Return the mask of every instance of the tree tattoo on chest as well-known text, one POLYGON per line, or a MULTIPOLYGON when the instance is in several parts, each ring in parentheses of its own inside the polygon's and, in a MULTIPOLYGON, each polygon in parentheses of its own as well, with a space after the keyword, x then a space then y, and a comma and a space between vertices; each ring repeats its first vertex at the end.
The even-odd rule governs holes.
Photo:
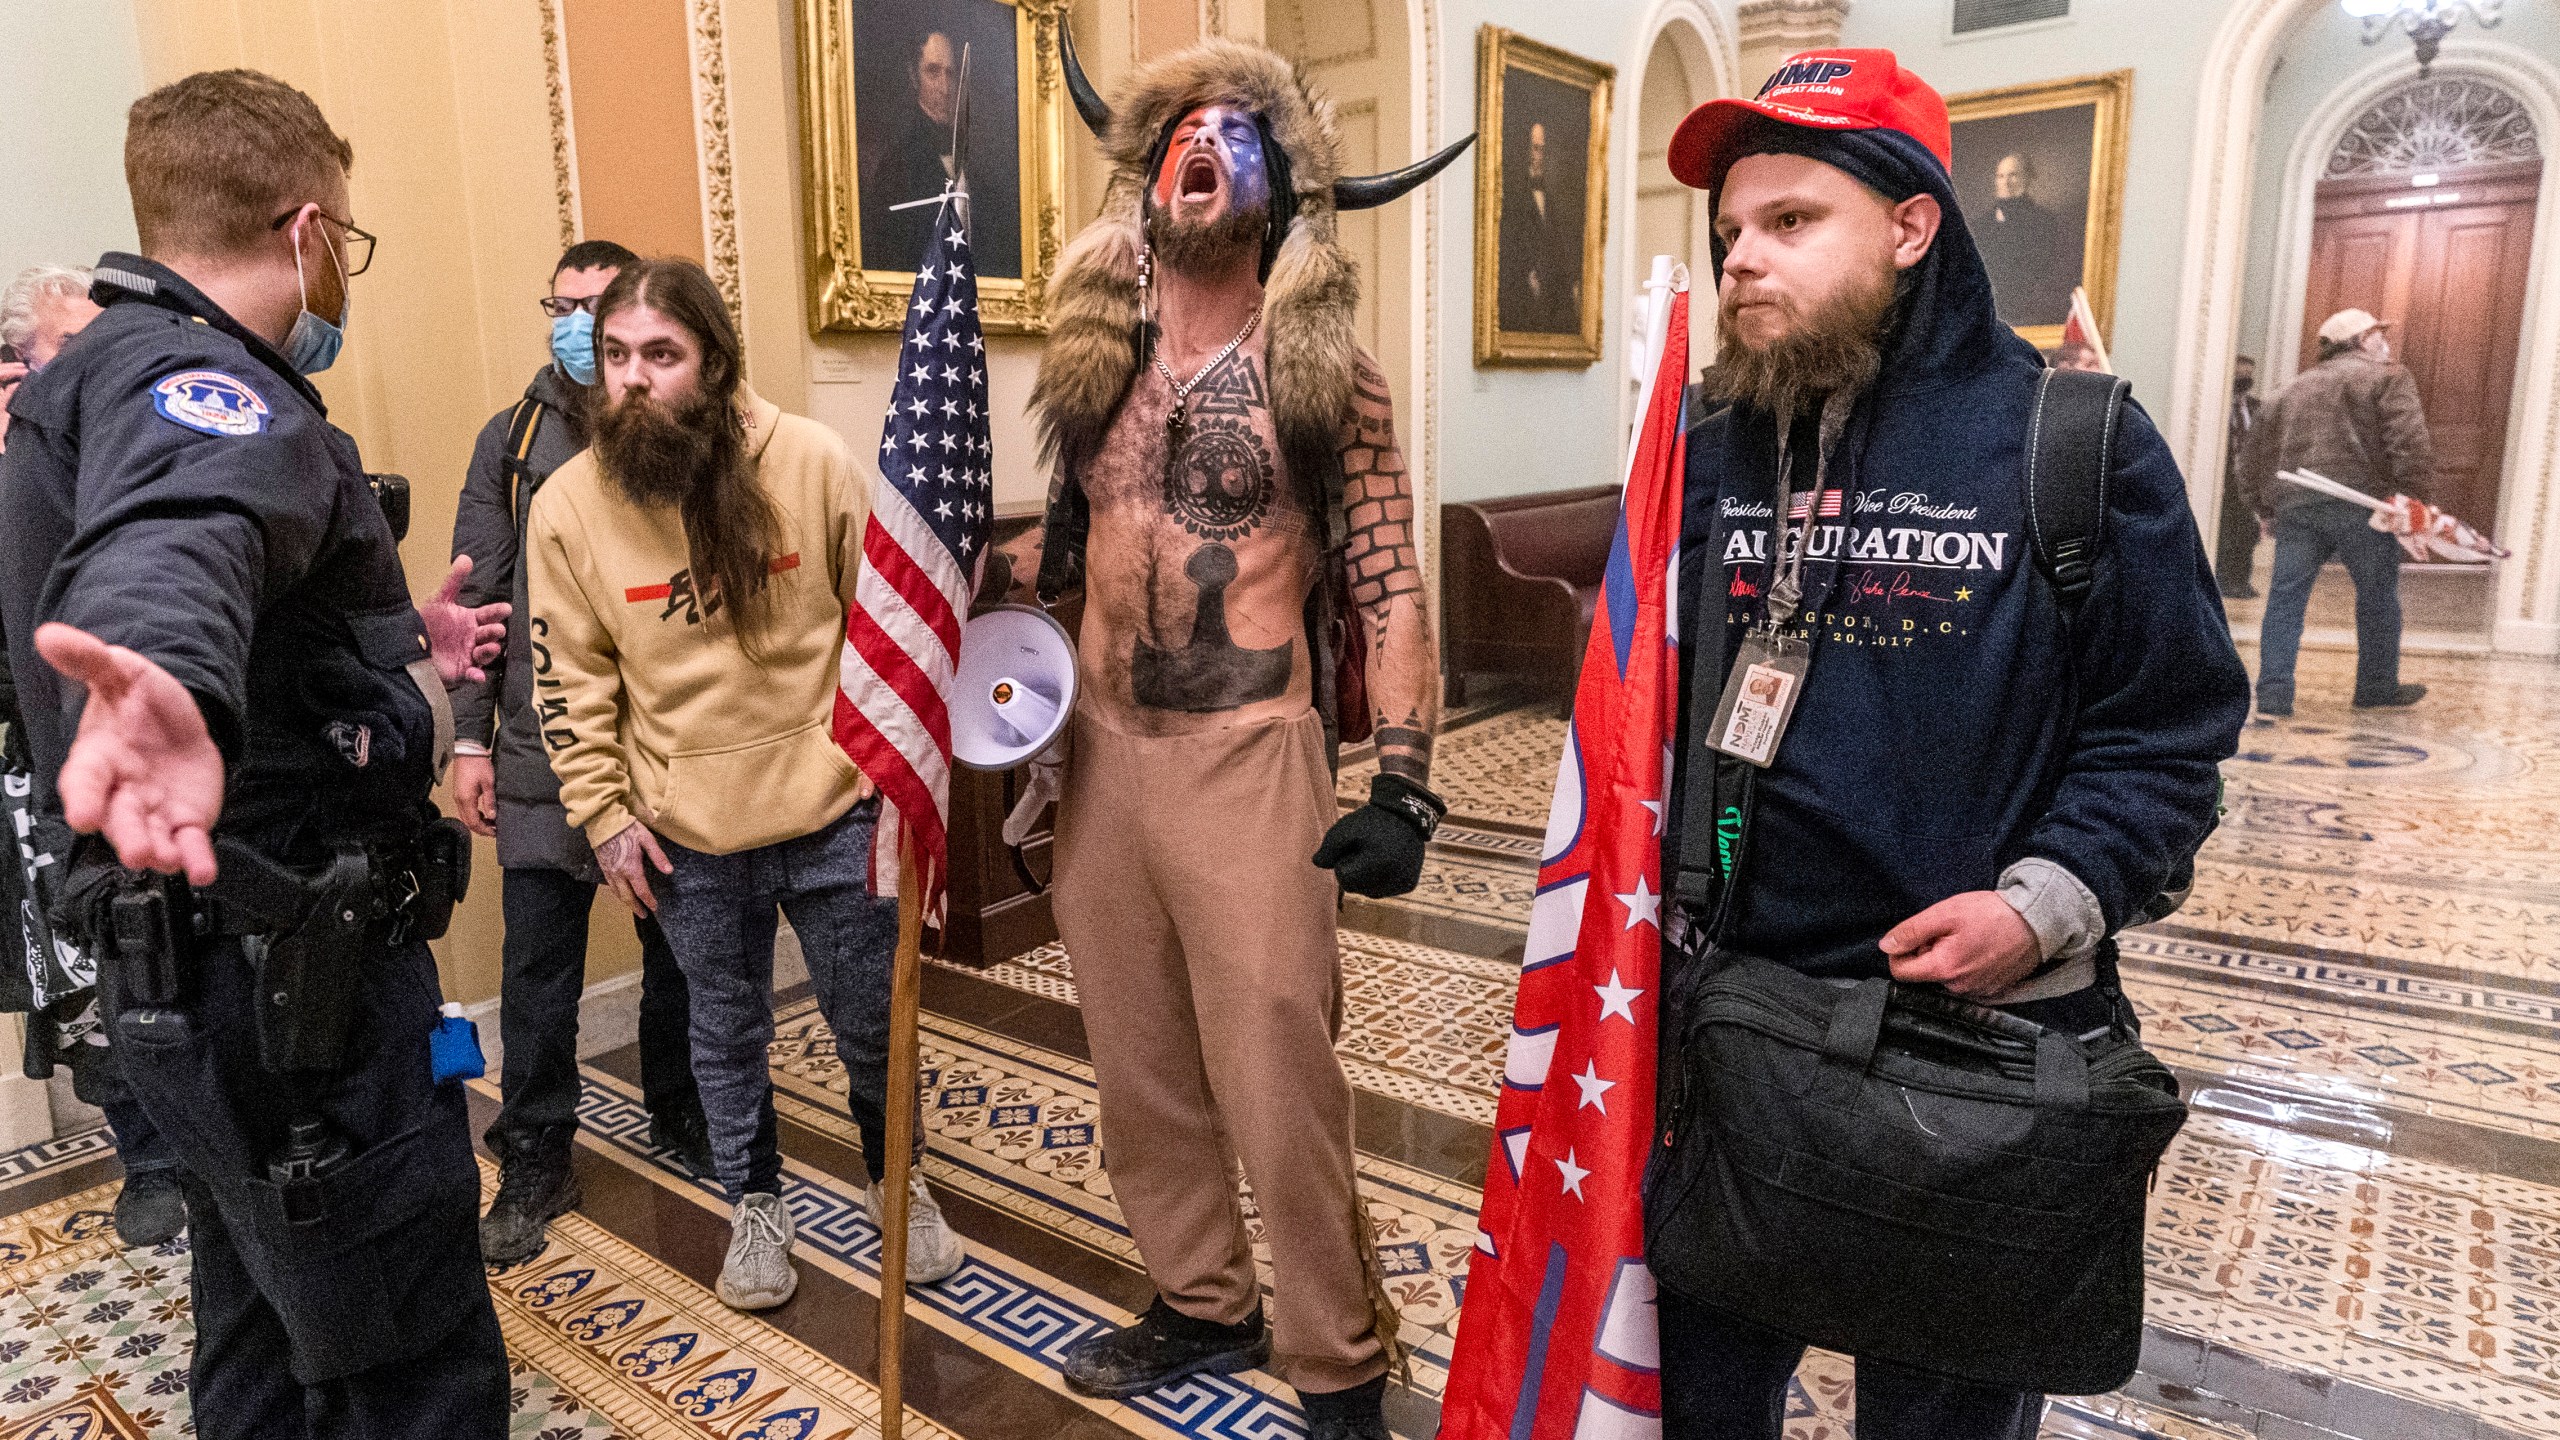
POLYGON ((1256 650, 1236 645, 1228 628, 1224 592, 1240 573, 1236 556, 1225 544, 1209 543, 1192 552, 1184 571, 1199 592, 1189 643, 1177 649, 1159 647, 1141 633, 1132 654, 1131 691, 1138 703, 1155 709, 1191 713, 1214 713, 1277 697, 1286 691, 1292 670, 1293 645, 1256 650))
POLYGON ((1172 434, 1163 483, 1165 513, 1199 539, 1216 544, 1231 544, 1251 534, 1267 516, 1277 483, 1277 467, 1257 419, 1267 419, 1269 403, 1260 367, 1248 356, 1237 353, 1204 378, 1188 397, 1184 424, 1172 434))

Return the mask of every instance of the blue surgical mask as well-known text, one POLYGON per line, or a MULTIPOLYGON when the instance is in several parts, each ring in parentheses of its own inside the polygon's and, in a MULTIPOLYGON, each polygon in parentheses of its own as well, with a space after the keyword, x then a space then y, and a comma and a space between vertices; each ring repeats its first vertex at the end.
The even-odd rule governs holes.
POLYGON ((592 385, 597 377, 594 337, 594 316, 583 309, 552 319, 550 345, 555 364, 568 379, 581 386, 592 385))
MULTIPOLYGON (((351 290, 341 267, 342 306, 339 318, 334 322, 322 319, 304 306, 298 313, 285 341, 283 356, 296 373, 307 376, 325 371, 333 365, 343 345, 345 324, 351 309, 351 290)), ((295 246, 298 285, 302 286, 300 294, 307 295, 300 245, 295 246)), ((324 238, 322 244, 337 265, 335 248, 328 247, 324 238)))

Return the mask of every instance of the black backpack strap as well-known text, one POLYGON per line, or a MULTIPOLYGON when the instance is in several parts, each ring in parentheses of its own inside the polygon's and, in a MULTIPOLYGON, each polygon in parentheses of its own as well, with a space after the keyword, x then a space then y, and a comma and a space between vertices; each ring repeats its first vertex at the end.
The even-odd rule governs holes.
POLYGON ((2104 373, 2049 369, 2040 374, 2026 444, 2025 500, 2029 544, 2039 569, 2054 588, 2067 620, 2074 618, 2090 586, 2104 524, 2106 493, 2118 424, 2130 387, 2124 379, 2104 373))
POLYGON ((548 408, 541 402, 528 397, 519 401, 510 418, 502 460, 502 472, 507 480, 511 517, 521 523, 522 496, 532 475, 530 456, 548 408))

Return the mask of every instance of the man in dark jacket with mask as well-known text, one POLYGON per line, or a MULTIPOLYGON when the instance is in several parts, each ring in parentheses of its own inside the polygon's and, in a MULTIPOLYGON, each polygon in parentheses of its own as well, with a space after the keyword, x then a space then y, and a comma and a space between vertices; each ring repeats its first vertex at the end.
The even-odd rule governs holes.
MULTIPOLYGON (((583 834, 568 822, 542 740, 537 698, 548 656, 535 643, 521 548, 533 498, 553 471, 587 446, 588 394, 596 376, 595 301, 636 254, 610 241, 588 239, 563 252, 541 307, 550 321, 552 362, 537 372, 520 401, 491 417, 478 437, 457 509, 452 550, 475 561, 467 599, 513 603, 504 657, 479 681, 455 687, 454 807, 466 826, 497 841, 504 926, 501 1004, 503 1106, 484 1137, 501 1162, 501 1186, 480 1226, 484 1255, 492 1265, 515 1264, 541 1251, 547 1222, 581 1201, 571 1161, 578 1093, 578 1037, 590 914, 602 873, 583 834)), ((637 920, 642 949, 639 1036, 643 1090, 655 1142, 672 1150, 699 1174, 710 1174, 707 1129, 691 1073, 686 985, 655 919, 637 920)))
MULTIPOLYGON (((1883 50, 1838 50, 1795 56, 1752 101, 1710 101, 1683 124, 1669 155, 1676 176, 1714 194, 1722 325, 1710 412, 1689 434, 1680 584, 1683 686, 1675 796, 1698 766, 1716 764, 1714 701, 1746 645, 1802 661, 1796 704, 1758 760, 1719 769, 1713 821, 1684 804, 1666 844, 1665 870, 1710 869, 1713 900, 1694 904, 1687 874, 1675 932, 1692 966, 1710 946, 1771 959, 1823 978, 1931 984, 2077 1036, 2127 1021, 2106 939, 2155 894, 2212 823, 2219 761, 2234 751, 2248 695, 2175 462, 2145 416, 2128 407, 2116 435, 2093 585, 2069 619, 2030 556, 2022 462, 2041 361, 1997 319, 1986 274, 1950 187, 1945 102, 1883 50), (1730 839, 1730 859, 1684 865, 1681 835, 1730 839), (1729 811, 1721 776, 1750 787, 1746 807, 1729 811)), ((1777 1438, 1786 1384, 1805 1345, 1665 1289, 1660 1298, 1666 1436, 1777 1438)), ((1859 1363, 1857 1427, 1862 1440, 2002 1440, 2035 1435, 2043 1400, 1867 1359, 1859 1363)))

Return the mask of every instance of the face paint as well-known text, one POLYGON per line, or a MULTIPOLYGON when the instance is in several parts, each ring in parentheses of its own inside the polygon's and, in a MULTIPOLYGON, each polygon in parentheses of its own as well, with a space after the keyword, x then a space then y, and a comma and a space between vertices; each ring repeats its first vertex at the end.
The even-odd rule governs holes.
MULTIPOLYGON (((1158 212, 1173 212, 1182 189, 1182 178, 1193 156, 1205 155, 1216 165, 1231 211, 1266 211, 1270 200, 1270 185, 1259 125, 1248 111, 1222 105, 1210 105, 1189 112, 1178 122, 1151 191, 1158 212)), ((1202 197, 1188 202, 1195 205, 1208 202, 1202 197)))

